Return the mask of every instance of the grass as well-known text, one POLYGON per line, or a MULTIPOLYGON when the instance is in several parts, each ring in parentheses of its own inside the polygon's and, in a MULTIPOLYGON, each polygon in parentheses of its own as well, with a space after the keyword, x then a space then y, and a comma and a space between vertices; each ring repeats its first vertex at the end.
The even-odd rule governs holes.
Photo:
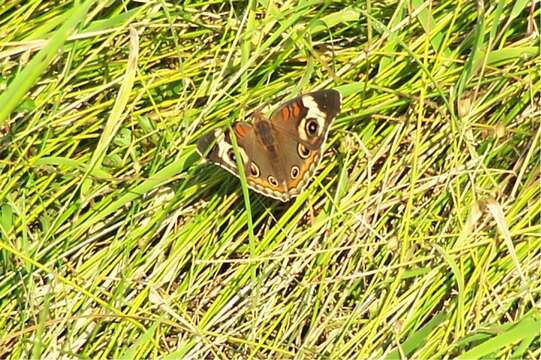
POLYGON ((250 1, 246 2, 204 1, 171 2, 7 0, 0 8, 0 357, 5 358, 379 358, 540 358, 540 177, 541 108, 540 104, 539 3, 524 1, 386 1, 250 1), (197 157, 194 144, 202 134, 244 118, 263 105, 266 113, 286 99, 319 88, 335 88, 343 94, 343 109, 331 129, 323 162, 311 184, 295 201, 283 204, 246 190, 244 183, 197 157))

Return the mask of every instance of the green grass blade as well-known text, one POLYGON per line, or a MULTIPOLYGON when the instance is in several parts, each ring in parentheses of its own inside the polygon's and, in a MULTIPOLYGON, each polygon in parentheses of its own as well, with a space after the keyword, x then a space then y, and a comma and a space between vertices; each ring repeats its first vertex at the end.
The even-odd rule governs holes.
POLYGON ((58 51, 63 47, 67 39, 81 22, 85 20, 88 10, 95 2, 95 0, 88 0, 78 6, 73 7, 68 16, 66 15, 67 20, 54 34, 50 39, 46 46, 37 53, 9 85, 7 89, 0 96, 0 126, 3 125, 7 118, 22 100, 28 91, 38 80, 41 75, 58 55, 58 51))
POLYGON ((538 333, 539 327, 539 321, 540 319, 538 315, 534 316, 530 315, 525 317, 516 324, 516 325, 500 334, 489 339, 467 351, 461 354, 457 359, 476 359, 491 355, 491 354, 495 355, 500 349, 512 346, 521 341, 530 341, 532 334, 538 333))

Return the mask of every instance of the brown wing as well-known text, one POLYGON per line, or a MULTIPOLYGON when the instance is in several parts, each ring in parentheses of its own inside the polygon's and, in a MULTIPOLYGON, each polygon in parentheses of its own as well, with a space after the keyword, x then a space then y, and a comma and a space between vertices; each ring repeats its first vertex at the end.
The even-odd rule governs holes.
POLYGON ((214 163, 222 167, 234 175, 238 176, 237 166, 229 132, 226 132, 222 129, 217 129, 207 134, 198 140, 197 145, 197 150, 200 154, 202 156, 214 163))
POLYGON ((340 94, 334 90, 323 90, 301 96, 285 103, 272 114, 271 121, 278 149, 282 156, 282 172, 287 179, 288 193, 290 197, 296 196, 307 184, 313 175, 322 157, 322 147, 333 119, 338 113, 340 109, 340 94))
MULTIPOLYGON (((321 159, 321 148, 325 140, 332 121, 340 109, 340 94, 334 90, 321 90, 301 96, 284 103, 273 113, 270 122, 261 118, 252 125, 245 122, 234 123, 232 129, 237 141, 249 187, 263 194, 283 201, 287 201, 298 194, 311 178, 321 159)), ((238 177, 238 171, 230 135, 219 129, 199 139, 197 146, 198 152, 238 177)))
MULTIPOLYGON (((283 196, 287 193, 287 188, 285 182, 279 182, 276 167, 278 163, 276 159, 278 155, 276 151, 272 152, 261 142, 261 129, 256 136, 256 128, 251 124, 244 122, 237 122, 232 125, 233 133, 237 141, 238 149, 241 156, 248 185, 252 189, 265 195, 284 201, 289 200, 283 196)), ((238 176, 237 164, 230 135, 219 129, 205 136, 199 140, 197 146, 199 153, 206 157, 211 161, 222 167, 234 175, 238 176)), ((271 137, 272 135, 269 131, 266 136, 271 137)))

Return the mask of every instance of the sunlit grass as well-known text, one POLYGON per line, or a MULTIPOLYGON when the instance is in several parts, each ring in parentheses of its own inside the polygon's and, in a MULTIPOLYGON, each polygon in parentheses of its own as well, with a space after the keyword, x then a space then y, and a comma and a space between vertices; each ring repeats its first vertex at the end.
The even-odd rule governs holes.
POLYGON ((540 226, 540 107, 539 6, 530 2, 356 2, 287 1, 281 2, 81 2, 11 1, 0 6, 0 307, 0 357, 5 358, 278 358, 539 358, 540 226), (193 145, 202 134, 247 117, 258 108, 267 113, 286 99, 320 88, 336 88, 343 96, 342 110, 331 129, 323 162, 312 182, 296 200, 286 204, 243 190, 238 178, 200 160, 193 145))

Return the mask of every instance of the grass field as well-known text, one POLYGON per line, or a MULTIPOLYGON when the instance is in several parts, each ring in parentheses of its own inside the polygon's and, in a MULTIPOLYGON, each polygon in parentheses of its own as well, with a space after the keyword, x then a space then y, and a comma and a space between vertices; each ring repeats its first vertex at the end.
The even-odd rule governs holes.
POLYGON ((415 358, 540 358, 541 224, 540 180, 541 142, 539 1, 292 1, 189 1, 5 0, 0 7, 0 359, 41 358, 288 359, 415 358), (314 179, 298 198, 285 204, 247 190, 246 182, 203 160, 194 152, 197 139, 210 131, 249 117, 258 108, 268 114, 280 103, 308 91, 336 88, 343 96, 342 109, 330 131, 323 160, 314 179))

